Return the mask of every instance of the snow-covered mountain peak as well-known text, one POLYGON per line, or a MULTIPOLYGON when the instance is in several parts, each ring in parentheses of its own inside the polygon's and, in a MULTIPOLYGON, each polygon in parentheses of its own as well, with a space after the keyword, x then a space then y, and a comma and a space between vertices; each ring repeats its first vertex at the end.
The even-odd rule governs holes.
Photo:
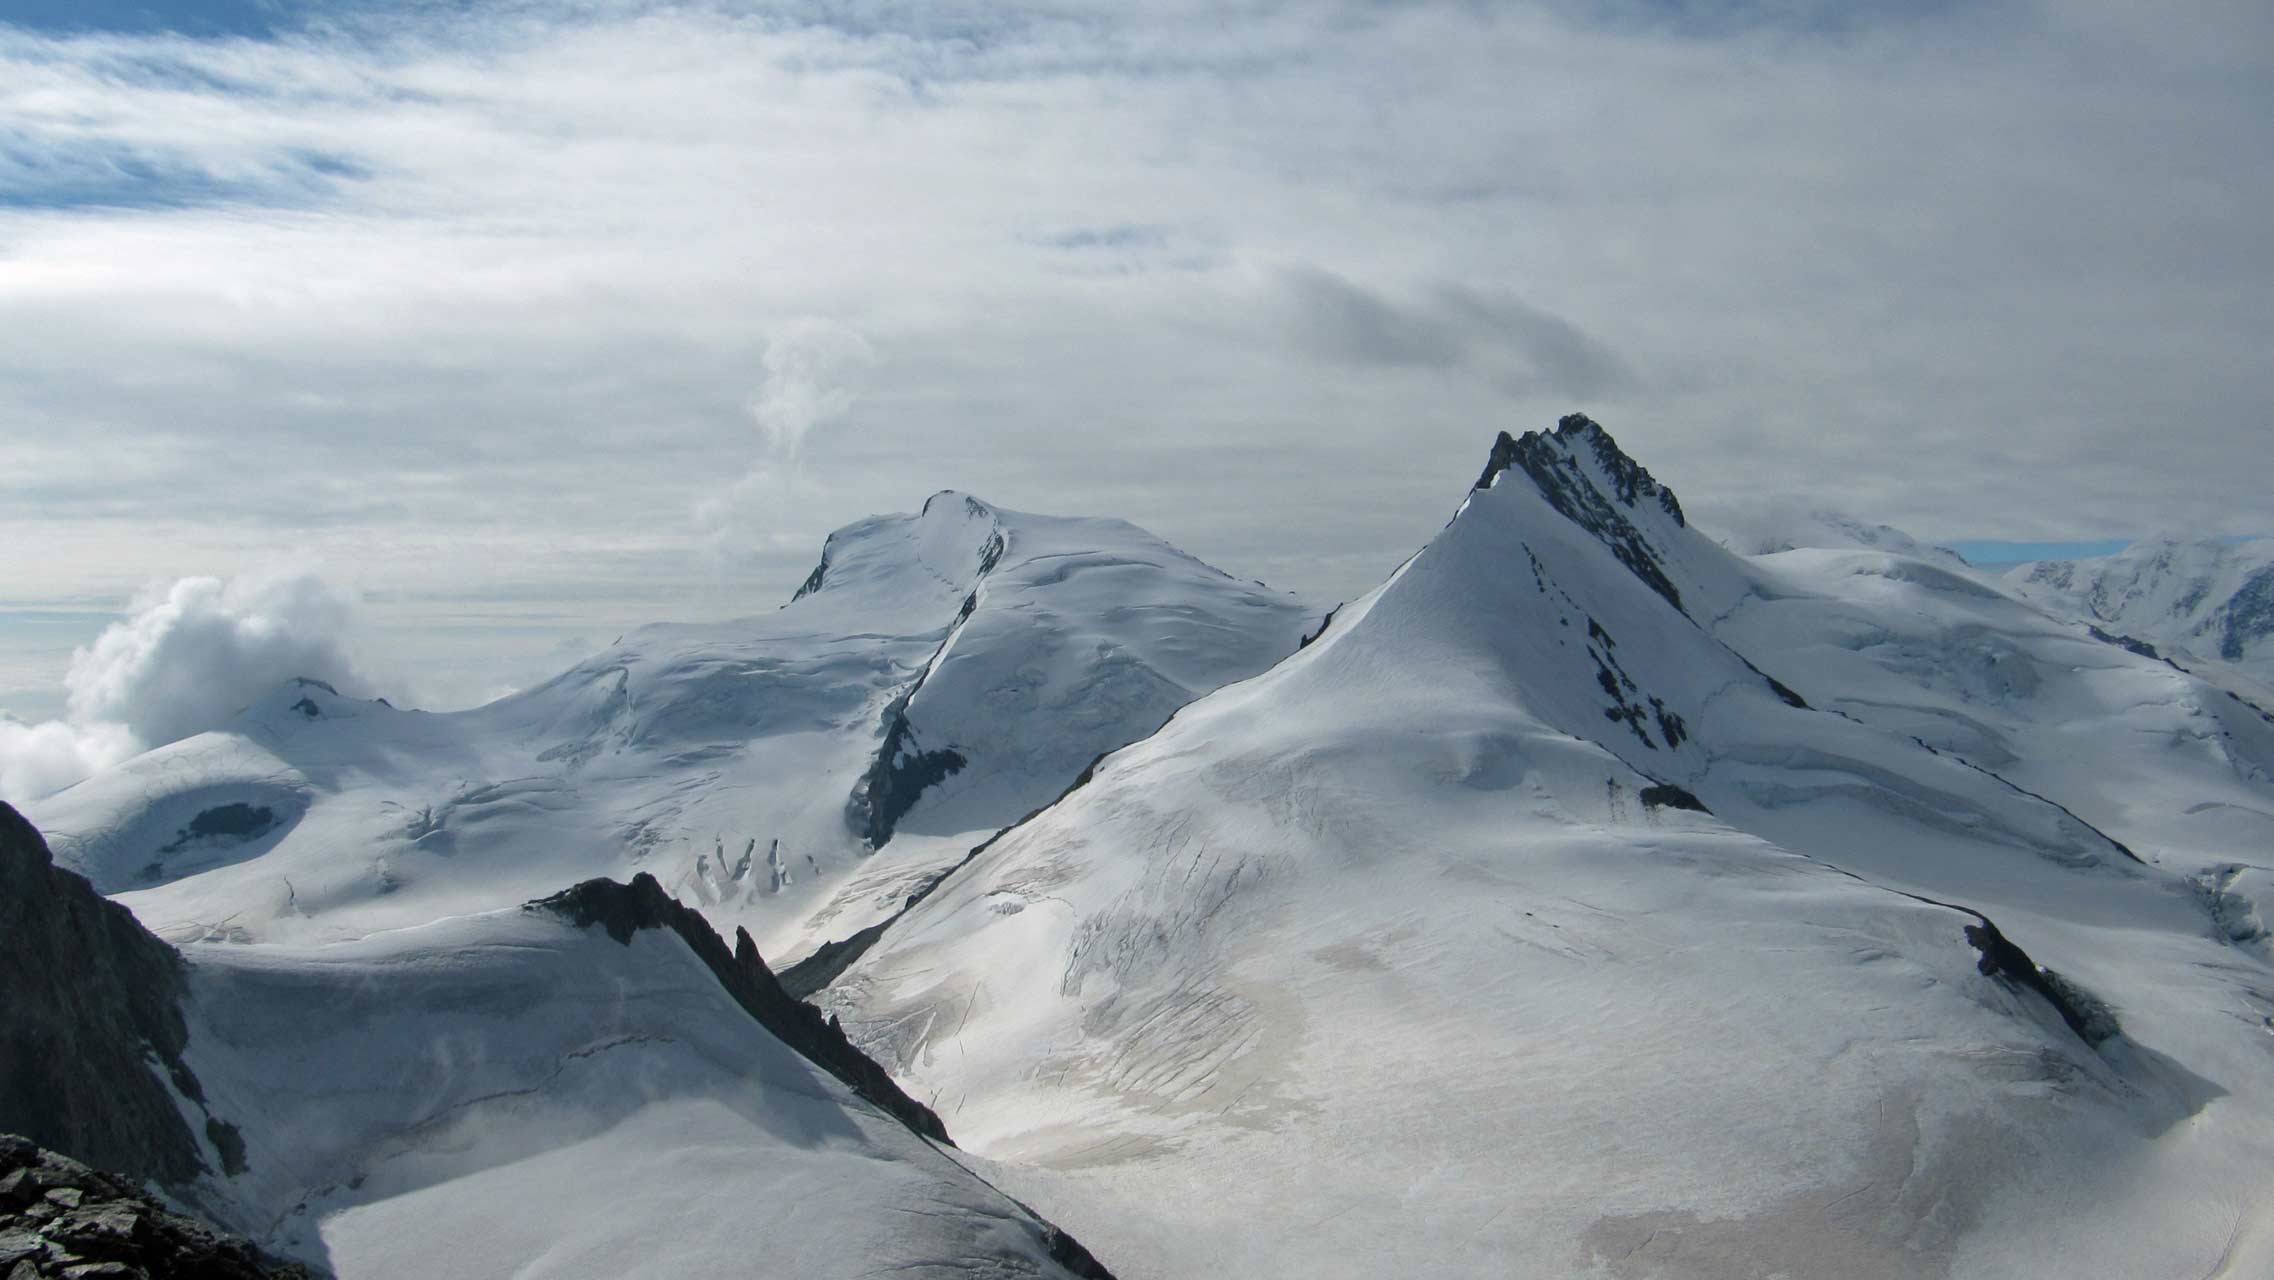
POLYGON ((1515 464, 1532 477, 1552 503, 1568 485, 1571 471, 1583 471, 1595 491, 1616 497, 1621 506, 1632 509, 1644 501, 1653 502, 1678 525, 1687 523, 1673 491, 1658 483, 1646 468, 1623 451, 1605 427, 1583 414, 1568 414, 1549 432, 1530 431, 1518 439, 1501 432, 1477 488, 1489 488, 1500 473, 1515 464))
POLYGON ((999 560, 1006 544, 1002 512, 974 496, 943 490, 929 497, 918 513, 872 516, 834 531, 825 541, 821 560, 792 598, 792 604, 825 592, 835 599, 856 596, 903 601, 964 597, 999 560))
POLYGON ((2251 764, 2263 733, 2185 708, 2205 699, 2184 673, 2050 619, 1951 569, 1868 545, 1748 560, 1689 525, 1676 498, 1593 421, 1575 415, 1548 432, 1503 437, 1447 528, 1289 660, 1189 703, 1158 732, 1099 760, 1064 797, 975 851, 818 980, 854 1039, 939 1108, 961 1142, 1024 1180, 1017 1190, 1153 1274, 1389 1275, 1419 1255, 1444 1275, 2050 1275, 2145 1246, 2144 1228, 2261 1157, 2269 1132, 2247 1107, 2220 1113, 2216 1154, 2147 1192, 2093 1183, 2099 1171, 2159 1158, 2145 1138, 2266 1077, 2258 1026, 2170 1012, 2185 1002, 2235 1009, 2259 926, 2249 867, 2202 863, 2174 834, 2186 803, 2205 812, 2184 835, 2250 830, 2265 806, 2251 764), (2148 822, 2101 797, 2115 770, 2187 772, 2148 822), (2067 1179, 2017 1184, 2015 1152, 2067 1179), (1255 1223, 1299 1218, 1305 1226, 1258 1244, 1255 1223), (2152 866, 2096 822, 2124 821, 2152 866), (1647 1143, 1615 1151, 1602 1135, 1640 1133, 1647 1143), (1701 1188, 1736 1195, 1701 1212, 1701 1188))
POLYGON ((977 496, 952 489, 943 489, 929 495, 920 509, 920 515, 931 516, 935 507, 943 504, 949 507, 960 507, 964 516, 972 518, 993 518, 997 509, 977 496))
MULTIPOLYGON (((1132 1277, 1386 1275, 1605 1277, 2274 1274, 2274 1220, 2250 1197, 2274 1164, 2266 922, 2274 919, 2274 715, 2128 636, 2038 605, 1895 530, 1792 504, 1740 538, 1707 530, 1597 422, 1573 414, 1546 431, 1501 436, 1447 525, 1379 587, 1332 615, 1214 569, 1127 522, 1020 514, 953 490, 835 531, 805 589, 755 618, 641 628, 543 686, 465 713, 403 711, 296 680, 255 701, 231 726, 148 753, 33 807, 55 853, 186 955, 172 1043, 238 1150, 201 1152, 220 1211, 342 1275, 720 1273, 1089 1276, 1103 1270, 1020 1201, 1077 1230, 1132 1277), (969 1173, 923 1141, 946 1128, 969 1154, 969 1173)), ((2266 562, 2243 559, 2215 617, 2244 623, 2266 562)), ((2136 557, 2157 574, 2224 551, 2168 540, 2136 557)), ((90 1024, 85 985, 41 980, 28 990, 90 1024)), ((85 1056, 66 1084, 111 1090, 122 1070, 85 1056)))
POLYGON ((1475 487, 1485 492, 1500 488, 1502 475, 1513 469, 1522 473, 1551 508, 1607 547, 1627 569, 1678 609, 1682 608, 1681 592, 1665 571, 1660 550, 1671 531, 1688 527, 1677 497, 1620 448, 1605 428, 1583 414, 1565 415, 1552 432, 1529 432, 1517 439, 1502 432, 1475 487))
POLYGON ((349 718, 394 708, 384 699, 366 699, 345 696, 333 685, 323 680, 302 676, 287 680, 243 709, 236 719, 240 725, 280 726, 308 720, 349 718))

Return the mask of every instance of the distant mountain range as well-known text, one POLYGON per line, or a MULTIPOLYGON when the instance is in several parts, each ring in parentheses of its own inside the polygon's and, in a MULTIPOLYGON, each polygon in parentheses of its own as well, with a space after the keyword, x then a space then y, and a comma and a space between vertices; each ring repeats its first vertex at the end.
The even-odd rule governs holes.
POLYGON ((1601 424, 1574 414, 1547 431, 1498 436, 1444 529, 1375 590, 1330 610, 1228 576, 1121 522, 1020 515, 955 492, 838 531, 794 601, 737 624, 647 628, 535 689, 475 711, 430 716, 291 681, 222 730, 162 747, 30 806, 9 847, 10 981, 61 996, 0 1011, 0 1127, 154 1185, 266 1251, 340 1276, 434 1275, 1884 1277, 2274 1274, 2274 753, 2264 547, 2170 546, 1992 577, 1894 530, 1815 512, 1711 539, 1601 424), (110 1087, 26 1066, 61 1042, 110 1087))
POLYGON ((2014 593, 2172 651, 2177 656, 2231 663, 2263 683, 2274 686, 2274 538, 2237 543, 2166 536, 2137 542, 2116 555, 2095 559, 2038 562, 2019 566, 2004 574, 2014 593))

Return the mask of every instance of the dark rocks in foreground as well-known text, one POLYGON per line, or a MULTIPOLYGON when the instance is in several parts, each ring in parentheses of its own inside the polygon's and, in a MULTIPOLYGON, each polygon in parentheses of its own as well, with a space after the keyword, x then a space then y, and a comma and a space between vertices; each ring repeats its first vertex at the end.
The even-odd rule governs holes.
POLYGON ((7 1280, 133 1280, 162 1277, 198 1277, 202 1280, 313 1280, 313 1273, 298 1265, 270 1258, 246 1241, 169 1210, 126 1179, 101 1172, 16 1135, 0 1133, 0 1276, 7 1280))
MULTIPOLYGON (((203 1091, 181 1056, 189 1033, 179 1007, 186 966, 175 950, 145 930, 128 909, 101 896, 85 878, 56 867, 39 832, 11 807, 0 803, 0 974, 5 974, 6 1000, 0 1003, 0 1129, 129 1177, 171 1185, 187 1184, 206 1168, 199 1142, 174 1095, 203 1106, 203 1091)), ((232 1174, 242 1167, 242 1145, 232 1127, 208 1117, 205 1134, 232 1174)))

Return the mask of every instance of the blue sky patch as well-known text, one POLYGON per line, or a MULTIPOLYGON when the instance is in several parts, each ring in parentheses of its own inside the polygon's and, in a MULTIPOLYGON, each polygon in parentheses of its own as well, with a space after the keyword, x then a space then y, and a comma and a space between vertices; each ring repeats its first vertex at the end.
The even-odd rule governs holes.
POLYGON ((232 204, 295 208, 315 205, 335 195, 340 184, 368 179, 371 171, 348 156, 309 150, 287 151, 252 172, 221 175, 176 158, 118 146, 82 145, 66 151, 43 150, 18 143, 0 142, 0 209, 176 209, 232 204))
POLYGON ((236 37, 272 38, 283 30, 299 26, 306 7, 281 4, 270 0, 169 0, 160 4, 133 0, 0 0, 0 21, 44 34, 65 35, 96 33, 141 34, 175 33, 203 38, 236 37))
POLYGON ((2070 560, 2114 555, 2132 544, 2129 539, 2104 539, 2100 540, 2055 542, 2023 542, 1987 540, 1954 542, 1945 544, 1976 566, 2020 563, 2044 560, 2070 560))

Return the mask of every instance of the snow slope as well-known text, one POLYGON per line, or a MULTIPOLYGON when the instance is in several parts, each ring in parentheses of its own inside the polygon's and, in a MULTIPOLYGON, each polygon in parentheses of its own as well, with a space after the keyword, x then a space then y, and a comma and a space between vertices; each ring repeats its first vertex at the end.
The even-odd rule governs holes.
POLYGON ((86 874, 169 939, 324 941, 513 905, 580 879, 649 870, 724 926, 747 925, 776 960, 870 923, 992 831, 1052 798, 1097 754, 1147 734, 1189 698, 1276 662, 1318 616, 1288 597, 1236 581, 1123 522, 1008 513, 962 494, 939 493, 918 514, 874 517, 836 532, 798 598, 776 612, 723 625, 646 627, 542 686, 474 711, 437 715, 344 698, 323 685, 296 681, 246 711, 227 729, 167 745, 28 808, 67 866, 86 874))
POLYGON ((2173 652, 2175 657, 2220 661, 2238 667, 2263 684, 2274 685, 2274 538, 2237 544, 2166 536, 2141 541, 2110 557, 2069 561, 2050 561, 2019 565, 2004 574, 2006 584, 2024 597, 2173 652))
POLYGON ((1006 1181, 1130 1275, 1838 1276, 2259 1274, 2274 1266, 2274 1065, 2266 1028, 2274 982, 2262 944, 2234 934, 2186 877, 2143 863, 2084 818, 1952 752, 1809 698, 1767 667, 1808 647, 1782 635, 1755 660, 1736 616, 1776 591, 1776 578, 1688 527, 1678 502, 1591 422, 1573 417, 1553 433, 1501 439, 1483 478, 1443 534, 1288 662, 1185 707, 1160 734, 1110 755, 1063 801, 1001 837, 901 918, 823 996, 853 1032, 1006 1181))
POLYGON ((674 934, 646 929, 623 943, 541 912, 502 911, 321 946, 191 947, 191 1061, 216 1112, 235 1117, 244 1135, 246 1172, 208 1184, 215 1207, 272 1247, 326 1267, 345 1280, 360 1276, 877 1275, 1066 1276, 1048 1256, 1048 1228, 763 1031, 674 934))
POLYGON ((1755 558, 1752 593, 1711 621, 1715 634, 1778 675, 1814 705, 1919 741, 2054 802, 2126 845, 2142 859, 2190 879, 2237 939, 2259 941, 2274 910, 2274 718, 2215 667, 2198 671, 2162 659, 2157 650, 2011 597, 1970 575, 1905 555, 1860 550, 1801 548, 1755 558))

